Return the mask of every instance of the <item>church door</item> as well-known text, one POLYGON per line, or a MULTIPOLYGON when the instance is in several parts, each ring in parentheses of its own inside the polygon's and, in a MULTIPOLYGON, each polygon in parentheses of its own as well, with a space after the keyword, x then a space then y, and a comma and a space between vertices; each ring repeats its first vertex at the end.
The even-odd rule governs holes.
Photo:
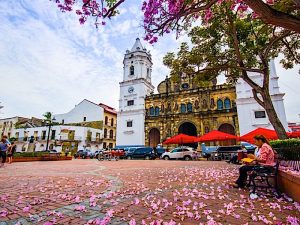
MULTIPOLYGON (((222 124, 219 128, 219 131, 234 135, 235 135, 235 128, 231 125, 227 123, 224 123, 226 124, 222 124)), ((220 142, 220 145, 224 146, 231 145, 235 145, 236 143, 236 141, 234 140, 227 140, 229 141, 224 141, 220 142)))
POLYGON ((149 146, 152 147, 157 147, 157 146, 160 142, 160 133, 158 129, 156 128, 152 128, 149 133, 149 146))
MULTIPOLYGON (((178 134, 184 134, 192 136, 197 136, 197 129, 195 125, 193 123, 189 122, 184 122, 186 123, 181 124, 178 130, 178 134)), ((198 144, 196 143, 192 144, 184 144, 185 146, 189 146, 195 148, 197 148, 198 144)))

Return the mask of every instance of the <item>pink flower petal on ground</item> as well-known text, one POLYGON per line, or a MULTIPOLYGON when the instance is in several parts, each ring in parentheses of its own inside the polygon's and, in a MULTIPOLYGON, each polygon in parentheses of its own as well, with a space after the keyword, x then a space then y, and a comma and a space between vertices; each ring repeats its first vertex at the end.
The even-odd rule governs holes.
POLYGON ((28 212, 29 212, 31 208, 30 204, 29 206, 27 206, 23 208, 23 212, 27 213, 28 212))
POLYGON ((136 223, 135 219, 131 219, 129 223, 129 225, 136 225, 136 223))
POLYGON ((74 209, 75 211, 79 211, 82 212, 86 210, 86 207, 83 205, 78 205, 80 206, 76 206, 74 209))
POLYGON ((288 216, 286 222, 287 220, 288 224, 293 225, 299 225, 299 219, 296 217, 288 216))
POLYGON ((0 217, 6 217, 8 214, 9 213, 5 210, 1 210, 0 213, 0 217))

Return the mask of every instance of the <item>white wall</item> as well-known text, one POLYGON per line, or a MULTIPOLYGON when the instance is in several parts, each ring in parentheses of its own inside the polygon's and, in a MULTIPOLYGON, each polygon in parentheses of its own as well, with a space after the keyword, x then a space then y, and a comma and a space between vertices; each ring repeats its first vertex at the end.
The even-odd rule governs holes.
POLYGON ((117 136, 116 145, 119 146, 124 146, 141 145, 145 145, 145 133, 144 129, 145 117, 144 110, 141 111, 121 112, 118 113, 117 122, 117 136), (131 121, 133 122, 132 127, 127 127, 127 121, 131 121))
MULTIPOLYGON (((259 127, 274 129, 269 120, 266 113, 266 118, 255 118, 255 111, 265 111, 255 100, 253 96, 252 89, 243 79, 239 79, 236 85, 237 100, 236 100, 238 116, 240 132, 241 135, 245 134, 259 127)), ((276 111, 279 118, 286 130, 288 130, 288 125, 286 117, 285 109, 284 104, 284 93, 281 93, 279 89, 278 80, 279 79, 276 73, 274 61, 271 61, 270 64, 270 85, 269 83, 270 92, 274 107, 276 111)), ((253 73, 249 73, 249 77, 255 82, 261 86, 263 80, 262 75, 253 73)))
POLYGON ((81 102, 73 108, 70 112, 63 114, 58 114, 54 115, 56 122, 62 123, 63 119, 65 124, 72 123, 79 123, 84 122, 84 117, 86 117, 86 122, 97 121, 103 121, 104 115, 104 109, 101 107, 87 100, 84 100, 81 102))

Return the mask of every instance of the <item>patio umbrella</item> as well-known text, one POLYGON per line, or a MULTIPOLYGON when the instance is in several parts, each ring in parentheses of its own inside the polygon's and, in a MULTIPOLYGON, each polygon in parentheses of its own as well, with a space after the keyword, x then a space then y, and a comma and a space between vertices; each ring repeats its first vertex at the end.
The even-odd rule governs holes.
POLYGON ((203 142, 218 141, 235 140, 239 139, 238 138, 237 136, 223 132, 216 130, 214 130, 210 132, 206 134, 205 134, 202 136, 197 138, 198 143, 199 142, 203 142))
POLYGON ((292 132, 289 132, 288 134, 289 138, 300 138, 300 131, 296 131, 292 132))
POLYGON ((240 137, 241 142, 242 141, 245 141, 251 143, 253 143, 253 140, 256 135, 261 135, 265 136, 268 140, 277 140, 278 138, 277 134, 274 130, 263 128, 258 128, 240 137))
POLYGON ((181 144, 196 143, 197 141, 197 137, 191 136, 184 134, 178 134, 180 135, 176 135, 168 139, 164 142, 162 143, 165 144, 178 144, 183 145, 181 144))

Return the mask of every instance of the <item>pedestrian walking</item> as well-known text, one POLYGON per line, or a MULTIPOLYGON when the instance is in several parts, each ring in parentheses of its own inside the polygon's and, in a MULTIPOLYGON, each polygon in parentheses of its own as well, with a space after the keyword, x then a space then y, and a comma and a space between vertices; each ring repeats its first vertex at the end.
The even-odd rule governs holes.
POLYGON ((13 142, 11 142, 11 146, 7 148, 9 149, 7 151, 8 162, 10 165, 13 161, 13 156, 16 151, 16 144, 13 142))
POLYGON ((10 142, 7 140, 7 136, 3 136, 1 139, 0 144, 0 156, 1 160, 0 163, 0 167, 3 167, 5 162, 6 162, 6 153, 7 149, 11 146, 10 142))

